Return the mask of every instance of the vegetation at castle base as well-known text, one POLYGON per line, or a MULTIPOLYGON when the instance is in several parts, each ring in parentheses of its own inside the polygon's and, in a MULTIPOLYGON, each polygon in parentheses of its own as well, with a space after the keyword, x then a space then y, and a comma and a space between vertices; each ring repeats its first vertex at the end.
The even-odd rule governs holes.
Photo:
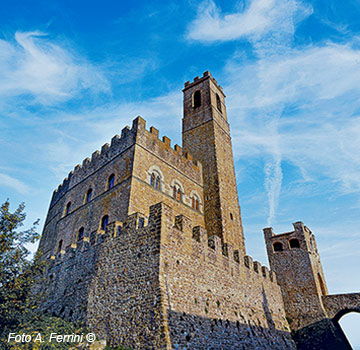
POLYGON ((10 212, 10 204, 8 200, 0 206, 0 350, 17 349, 39 349, 43 350, 52 349, 70 349, 69 344, 50 343, 46 342, 36 344, 32 343, 7 343, 9 332, 20 334, 36 334, 40 332, 43 339, 47 339, 51 332, 55 332, 59 334, 70 334, 85 331, 82 329, 76 328, 73 324, 56 317, 52 317, 42 314, 37 311, 37 305, 41 299, 41 295, 34 295, 31 291, 34 285, 35 279, 40 277, 46 264, 37 256, 31 262, 28 259, 30 253, 26 246, 27 244, 36 242, 39 238, 39 234, 36 232, 37 222, 29 229, 23 231, 19 230, 23 225, 26 215, 24 211, 25 205, 21 203, 14 212, 10 212))

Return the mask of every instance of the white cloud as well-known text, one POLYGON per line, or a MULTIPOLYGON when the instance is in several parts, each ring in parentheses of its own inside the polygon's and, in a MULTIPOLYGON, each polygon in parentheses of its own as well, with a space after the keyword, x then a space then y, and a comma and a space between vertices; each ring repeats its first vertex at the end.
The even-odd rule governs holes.
POLYGON ((57 44, 43 33, 39 32, 16 32, 14 42, 10 41, 0 40, 0 64, 2 68, 0 74, 0 97, 1 99, 23 95, 30 95, 32 99, 45 105, 49 105, 57 102, 69 100, 85 90, 98 91, 104 91, 109 88, 107 80, 103 76, 100 70, 95 67, 63 45, 57 44))
POLYGON ((248 39, 252 41, 257 41, 270 33, 275 38, 279 33, 282 37, 293 34, 295 24, 312 13, 312 8, 303 4, 302 2, 294 0, 253 0, 243 11, 227 14, 222 14, 221 11, 212 0, 208 0, 201 3, 198 9, 197 17, 188 27, 187 39, 198 40, 205 42, 234 40, 237 39, 248 39))
POLYGON ((358 82, 360 78, 360 50, 353 49, 348 45, 329 44, 319 47, 309 47, 302 50, 293 50, 284 55, 276 55, 258 60, 254 63, 244 65, 233 60, 227 66, 228 84, 225 88, 229 97, 230 116, 235 117, 233 121, 235 153, 237 157, 246 156, 259 156, 263 154, 291 162, 299 168, 307 180, 325 176, 341 185, 341 190, 347 192, 355 191, 360 193, 360 180, 357 175, 360 171, 360 119, 359 115, 360 103, 357 97, 360 93, 358 82))
POLYGON ((21 194, 25 194, 29 193, 29 188, 26 184, 15 178, 5 174, 0 173, 0 185, 5 187, 14 189, 21 194))

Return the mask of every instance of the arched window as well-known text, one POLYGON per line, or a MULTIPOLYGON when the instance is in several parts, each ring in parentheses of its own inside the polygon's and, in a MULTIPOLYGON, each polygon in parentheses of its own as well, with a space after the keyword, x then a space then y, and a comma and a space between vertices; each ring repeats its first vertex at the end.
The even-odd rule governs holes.
POLYGON ((290 248, 294 249, 295 248, 300 248, 300 244, 298 240, 299 239, 292 239, 289 241, 290 247, 290 248))
POLYGON ((193 195, 192 198, 192 208, 198 211, 200 210, 200 202, 197 196, 195 195, 193 195))
POLYGON ((78 232, 78 241, 83 240, 84 236, 84 227, 81 227, 78 232))
POLYGON ((273 245, 273 246, 275 252, 282 251, 283 251, 283 247, 282 243, 278 242, 275 242, 273 245))
POLYGON ((151 173, 150 180, 150 185, 156 189, 160 190, 161 188, 161 178, 160 174, 159 174, 155 171, 151 173))
POLYGON ((92 190, 91 188, 89 189, 88 190, 85 196, 85 203, 87 203, 91 201, 92 195, 92 190))
POLYGON ((62 248, 63 240, 60 240, 58 243, 57 249, 57 253, 61 252, 62 248))
POLYGON ((182 199, 182 192, 180 186, 178 184, 174 184, 173 189, 173 195, 174 199, 178 200, 176 201, 181 201, 182 199))
POLYGON ((107 215, 103 216, 103 217, 101 221, 101 228, 102 230, 106 230, 106 228, 108 224, 109 220, 109 217, 110 216, 107 215))
POLYGON ((196 90, 193 97, 193 104, 194 108, 200 107, 201 105, 201 94, 200 90, 196 90))
POLYGON ((65 211, 65 215, 68 215, 70 211, 71 206, 71 202, 69 202, 66 204, 65 211))
POLYGON ((109 190, 114 187, 115 181, 115 175, 113 174, 111 174, 108 179, 107 189, 109 190))
POLYGON ((221 112, 222 112, 221 101, 221 100, 218 94, 216 94, 216 101, 217 109, 221 112))

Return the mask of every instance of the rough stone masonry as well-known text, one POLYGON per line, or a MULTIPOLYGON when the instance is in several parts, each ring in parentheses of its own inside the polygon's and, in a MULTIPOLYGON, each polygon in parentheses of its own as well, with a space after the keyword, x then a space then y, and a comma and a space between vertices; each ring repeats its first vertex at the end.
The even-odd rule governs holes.
POLYGON ((328 295, 325 279, 313 234, 302 222, 296 222, 292 232, 275 235, 270 227, 264 230, 271 270, 246 255, 241 215, 237 192, 229 124, 227 118, 224 92, 208 71, 201 77, 196 77, 193 82, 186 82, 184 89, 183 147, 176 145, 172 148, 170 139, 165 136, 159 139, 159 131, 153 127, 147 130, 145 120, 138 116, 130 127, 126 127, 107 144, 87 158, 73 170, 53 194, 39 248, 49 262, 46 272, 46 282, 41 285, 47 296, 42 306, 43 311, 77 322, 83 322, 102 339, 115 346, 120 344, 135 349, 212 349, 216 350, 249 349, 351 349, 338 323, 340 316, 351 311, 359 311, 360 294, 328 295))

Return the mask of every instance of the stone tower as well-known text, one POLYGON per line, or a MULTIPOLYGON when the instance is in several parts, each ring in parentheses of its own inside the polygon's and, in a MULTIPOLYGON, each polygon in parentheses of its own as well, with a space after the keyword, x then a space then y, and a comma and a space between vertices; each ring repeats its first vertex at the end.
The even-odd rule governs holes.
POLYGON ((276 274, 278 283, 281 287, 284 301, 285 308, 290 325, 293 330, 297 330, 325 317, 325 312, 322 303, 322 296, 327 295, 328 293, 318 251, 316 245, 315 238, 311 231, 301 222, 293 223, 294 231, 278 235, 274 235, 272 228, 265 228, 264 232, 266 244, 270 265, 276 274))
MULTIPOLYGON (((301 222, 295 222, 294 231, 282 234, 274 235, 272 228, 265 228, 264 232, 268 255, 271 268, 275 273, 282 293, 287 320, 292 331, 293 338, 300 350, 320 349, 335 350, 351 350, 351 346, 338 323, 329 312, 332 301, 337 299, 338 295, 328 295, 328 292, 321 263, 314 236, 310 230, 301 222)), ((347 301, 342 306, 339 302, 337 307, 344 308, 345 304, 354 305, 360 296, 350 294, 342 297, 347 301)))
POLYGON ((229 124, 228 125, 225 102, 225 96, 222 89, 208 71, 201 78, 196 77, 192 83, 187 82, 183 90, 184 96, 184 111, 182 137, 184 150, 190 153, 202 163, 203 169, 204 195, 204 211, 206 228, 209 234, 219 236, 223 242, 233 245, 241 254, 245 255, 245 248, 241 216, 236 184, 229 124))

